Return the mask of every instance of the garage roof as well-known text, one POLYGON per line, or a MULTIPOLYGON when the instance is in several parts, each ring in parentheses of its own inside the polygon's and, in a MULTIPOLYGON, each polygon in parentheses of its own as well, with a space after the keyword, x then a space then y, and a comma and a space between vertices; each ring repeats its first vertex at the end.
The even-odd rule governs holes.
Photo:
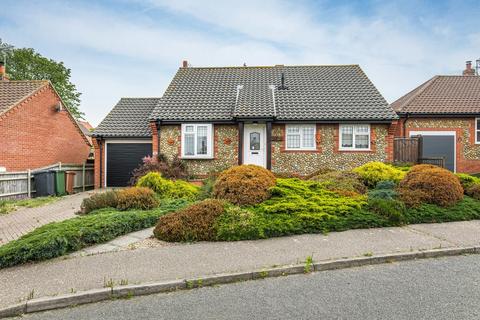
POLYGON ((160 98, 121 98, 120 100, 93 132, 93 136, 110 137, 151 137, 151 130, 149 126, 149 117, 152 111, 158 102, 160 98))
POLYGON ((444 114, 448 115, 461 114, 480 114, 480 76, 436 76, 421 85, 391 104, 392 108, 397 112, 401 114, 409 113, 412 114, 444 114))

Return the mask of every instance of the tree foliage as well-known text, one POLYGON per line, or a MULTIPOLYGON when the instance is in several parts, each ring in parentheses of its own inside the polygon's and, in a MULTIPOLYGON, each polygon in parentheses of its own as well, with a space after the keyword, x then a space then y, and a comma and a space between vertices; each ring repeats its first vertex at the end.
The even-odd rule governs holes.
POLYGON ((84 113, 79 110, 81 93, 78 92, 76 87, 70 80, 71 74, 71 70, 65 66, 63 62, 59 62, 45 57, 36 52, 33 48, 8 48, 7 44, 2 42, 0 38, 0 59, 7 58, 7 75, 10 80, 49 80, 73 116, 78 119, 83 119, 84 113))

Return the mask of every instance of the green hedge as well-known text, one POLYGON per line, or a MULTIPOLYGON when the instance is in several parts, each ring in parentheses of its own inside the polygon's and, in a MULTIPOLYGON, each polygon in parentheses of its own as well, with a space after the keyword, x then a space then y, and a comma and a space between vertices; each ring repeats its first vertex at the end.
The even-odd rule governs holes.
POLYGON ((154 226, 160 216, 184 207, 189 203, 185 200, 176 200, 170 201, 164 200, 161 206, 152 210, 144 211, 139 210, 125 211, 121 212, 113 209, 102 209, 94 214, 78 217, 60 222, 56 222, 45 225, 19 238, 0 247, 0 269, 32 261, 39 261, 61 256, 95 244, 103 243, 125 234, 154 226))

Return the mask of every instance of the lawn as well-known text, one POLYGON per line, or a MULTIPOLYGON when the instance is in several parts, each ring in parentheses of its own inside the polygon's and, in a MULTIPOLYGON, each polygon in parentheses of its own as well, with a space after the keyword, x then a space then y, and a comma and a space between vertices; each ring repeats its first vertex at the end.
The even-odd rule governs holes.
POLYGON ((53 203, 63 198, 61 197, 51 196, 49 197, 42 197, 25 199, 17 200, 0 200, 0 214, 6 214, 14 211, 21 207, 25 207, 30 208, 37 207, 53 203))

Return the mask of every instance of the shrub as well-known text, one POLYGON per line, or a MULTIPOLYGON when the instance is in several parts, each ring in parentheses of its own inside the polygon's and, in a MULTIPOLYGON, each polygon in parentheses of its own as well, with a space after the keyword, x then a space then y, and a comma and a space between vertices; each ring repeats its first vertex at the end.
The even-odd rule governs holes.
POLYGON ((154 192, 150 189, 145 187, 133 187, 121 190, 117 193, 117 209, 122 210, 136 209, 145 210, 153 209, 159 205, 159 202, 156 197, 154 192))
POLYGON ((393 181, 397 183, 405 176, 405 172, 394 167, 390 165, 380 162, 370 162, 356 168, 352 170, 357 173, 358 173, 364 182, 368 187, 375 187, 378 182, 382 181, 389 180, 393 181))
POLYGON ((158 222, 154 230, 155 237, 161 240, 174 242, 187 241, 215 240, 215 230, 214 226, 215 220, 224 212, 225 202, 214 199, 207 199, 191 205, 181 210, 161 217, 158 222))
POLYGON ((183 198, 191 200, 193 200, 197 198, 200 189, 201 188, 197 186, 190 183, 186 181, 181 180, 177 180, 173 182, 173 185, 168 195, 172 198, 177 198, 175 199, 183 198))
POLYGON ((269 199, 254 207, 255 211, 267 214, 292 214, 299 215, 303 214, 330 215, 343 215, 356 209, 360 209, 366 202, 364 196, 360 195, 353 197, 346 197, 326 189, 321 183, 314 181, 293 178, 291 179, 277 179, 277 183, 271 190, 272 197, 269 199))
POLYGON ((222 172, 215 183, 213 190, 213 196, 216 198, 226 200, 237 205, 251 205, 259 203, 269 198, 270 194, 269 189, 275 185, 275 176, 268 170, 262 167, 254 165, 241 165, 239 166, 235 166, 222 172))
POLYGON ((467 195, 477 200, 480 200, 480 184, 474 184, 469 187, 468 188, 465 192, 467 195))
POLYGON ((140 178, 150 172, 157 172, 161 173, 163 177, 170 179, 186 179, 188 176, 188 172, 185 163, 180 159, 176 155, 170 162, 165 156, 161 154, 155 159, 151 157, 147 157, 143 158, 143 163, 137 168, 133 170, 131 179, 130 180, 130 185, 135 186, 140 178))
POLYGON ((167 196, 170 192, 173 187, 173 181, 163 178, 159 172, 150 172, 145 175, 139 178, 137 183, 137 187, 145 187, 150 189, 154 192, 161 196, 167 196))
POLYGON ((406 210, 405 205, 401 201, 389 199, 374 198, 370 198, 368 202, 368 210, 374 213, 387 219, 394 224, 397 225, 404 223, 405 219, 404 215, 406 210))
POLYGON ((384 180, 386 181, 380 181, 373 190, 368 191, 368 198, 371 199, 377 199, 394 200, 397 196, 398 194, 394 189, 396 186, 395 182, 388 180, 384 180))
POLYGON ((181 198, 191 199, 191 200, 195 199, 199 191, 199 187, 182 180, 178 180, 174 181, 163 178, 160 173, 156 172, 149 172, 144 176, 139 179, 137 185, 139 187, 145 187, 149 188, 159 195, 160 197, 181 198))
POLYGON ((366 187, 362 182, 359 175, 357 173, 350 171, 330 171, 328 172, 311 177, 310 180, 320 182, 329 190, 336 191, 340 191, 340 193, 347 194, 342 191, 348 191, 357 193, 362 194, 366 192, 366 187))
POLYGON ((465 191, 466 191, 471 187, 474 185, 479 184, 480 186, 480 178, 467 174, 463 173, 459 173, 455 175, 459 178, 461 184, 465 191))
POLYGON ((92 195, 88 198, 86 198, 82 201, 81 208, 81 214, 87 214, 93 211, 98 209, 110 207, 112 208, 116 208, 118 204, 118 198, 117 191, 108 191, 100 193, 96 193, 92 195))
POLYGON ((103 243, 125 234, 151 227, 157 222, 159 217, 169 212, 183 207, 188 203, 184 200, 177 200, 173 201, 165 201, 161 207, 147 211, 119 211, 112 209, 103 209, 93 214, 48 224, 40 227, 16 240, 10 242, 0 247, 0 269, 32 261, 44 260, 64 255, 95 244, 103 243))
POLYGON ((216 240, 228 240, 230 241, 246 239, 256 239, 265 238, 263 231, 263 225, 261 216, 249 210, 241 208, 237 206, 227 206, 224 213, 216 220, 214 228, 216 231, 216 240))
POLYGON ((412 169, 400 183, 399 190, 401 199, 409 206, 417 206, 423 203, 437 204, 444 207, 451 206, 460 201, 463 197, 463 189, 458 179, 454 174, 447 170, 439 167, 426 167, 421 165, 425 167, 417 168, 413 167, 412 169))

